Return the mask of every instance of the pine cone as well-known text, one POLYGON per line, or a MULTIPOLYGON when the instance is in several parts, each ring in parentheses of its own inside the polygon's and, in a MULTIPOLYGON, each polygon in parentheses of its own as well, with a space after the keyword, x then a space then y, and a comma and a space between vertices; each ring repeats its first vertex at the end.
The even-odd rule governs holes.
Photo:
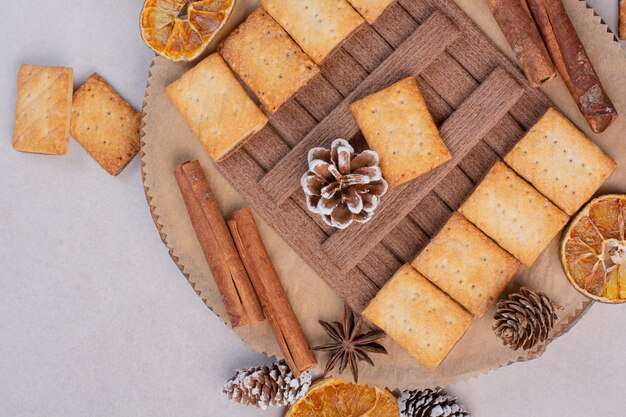
POLYGON ((558 307, 551 301, 547 295, 523 287, 516 293, 510 294, 508 298, 498 301, 498 308, 494 316, 493 329, 496 335, 502 339, 504 344, 514 350, 521 348, 525 350, 532 348, 538 343, 545 341, 558 318, 556 312, 558 307))
POLYGON ((301 177, 301 184, 305 194, 309 210, 322 216, 323 220, 329 225, 341 229, 346 228, 354 221, 363 223, 370 219, 382 196, 386 193, 388 186, 382 175, 378 155, 375 151, 368 150, 356 155, 352 146, 345 139, 334 139, 330 149, 320 148, 312 148, 308 154, 308 162, 309 170, 301 177))
POLYGON ((258 408, 266 409, 268 406, 279 407, 292 404, 297 400, 305 396, 311 384, 311 374, 307 372, 302 373, 299 378, 295 378, 285 361, 281 360, 268 366, 261 366, 238 370, 234 376, 225 384, 222 390, 227 396, 229 400, 246 405, 254 405, 258 408))
POLYGON ((441 388, 433 389, 403 391, 398 399, 401 417, 470 417, 471 415, 463 405, 457 403, 456 398, 450 396, 441 388))

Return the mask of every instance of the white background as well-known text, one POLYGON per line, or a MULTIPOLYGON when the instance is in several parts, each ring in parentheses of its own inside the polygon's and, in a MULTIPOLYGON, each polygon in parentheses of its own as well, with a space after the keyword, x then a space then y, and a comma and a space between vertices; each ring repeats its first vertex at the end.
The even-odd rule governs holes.
MULTIPOLYGON (((21 63, 74 67, 76 88, 92 71, 98 71, 137 108, 141 107, 148 68, 153 56, 140 39, 138 25, 141 0, 30 0, 26 2, 3 2, 0 20, 0 417, 39 416, 53 417, 118 416, 279 416, 282 411, 258 411, 228 402, 219 390, 237 367, 250 366, 267 359, 248 350, 201 302, 169 257, 152 222, 143 191, 138 156, 117 178, 111 177, 71 138, 67 156, 43 156, 15 152, 11 147, 17 70, 21 63)), ((625 384, 626 306, 596 305, 573 330, 550 345, 544 356, 532 362, 516 364, 481 377, 448 387, 479 417, 502 416, 609 416, 622 414, 626 406, 625 384)), ((589 1, 614 29, 616 25, 617 0, 589 1)))

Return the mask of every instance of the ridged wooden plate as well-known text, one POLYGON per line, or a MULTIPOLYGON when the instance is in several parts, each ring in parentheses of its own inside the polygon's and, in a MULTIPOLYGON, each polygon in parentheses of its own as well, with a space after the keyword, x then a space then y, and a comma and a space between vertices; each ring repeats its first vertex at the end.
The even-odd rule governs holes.
MULTIPOLYGON (((171 173, 175 164, 190 158, 200 159, 226 213, 243 204, 242 196, 260 217, 261 231, 306 334, 312 345, 323 342, 324 334, 316 320, 339 320, 342 300, 360 311, 402 263, 413 259, 473 189, 492 164, 504 155, 552 102, 541 91, 530 88, 520 72, 452 0, 398 0, 373 25, 363 24, 322 64, 322 73, 271 117, 269 124, 229 158, 217 165, 212 162, 182 118, 164 96, 163 89, 191 67, 156 58, 151 68, 145 100, 142 155, 144 183, 153 218, 171 255, 205 303, 223 319, 224 311, 186 214, 171 173), (310 147, 328 145, 335 137, 345 137, 360 145, 364 142, 347 107, 349 103, 409 75, 415 76, 455 160, 426 176, 387 194, 372 221, 340 231, 332 230, 308 212, 298 182, 305 169, 306 154, 310 147)), ((494 307, 481 319, 477 320, 437 371, 428 372, 393 342, 387 342, 391 355, 377 359, 377 367, 363 369, 363 380, 393 387, 442 385, 517 361, 535 358, 545 350, 546 343, 532 351, 514 352, 504 348, 490 330, 494 307)), ((550 341, 568 330, 591 304, 570 287, 560 268, 556 239, 531 269, 523 268, 504 294, 524 284, 548 293, 564 308, 550 341)), ((248 346, 271 355, 280 353, 267 325, 236 330, 248 346)), ((611 54, 620 55, 609 47, 611 40, 605 29, 581 1, 567 0, 568 9, 575 12, 574 22, 589 24, 611 54)), ((248 1, 249 11, 258 2, 248 1)), ((486 18, 484 10, 475 14, 486 18)), ((462 5, 470 0, 456 0, 462 5)))

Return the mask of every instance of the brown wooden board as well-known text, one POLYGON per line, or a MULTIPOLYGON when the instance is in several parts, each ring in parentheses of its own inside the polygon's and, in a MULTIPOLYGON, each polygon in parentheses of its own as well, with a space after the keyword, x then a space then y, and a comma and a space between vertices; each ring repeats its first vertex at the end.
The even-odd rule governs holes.
MULTIPOLYGON (((366 303, 400 265, 422 249, 485 173, 486 168, 505 154, 550 103, 540 91, 529 90, 506 58, 495 50, 495 44, 510 57, 515 57, 491 14, 487 0, 453 0, 457 7, 446 1, 420 0, 399 0, 372 26, 364 25, 341 46, 349 56, 365 70, 367 80, 421 26, 439 9, 461 33, 418 74, 417 80, 436 123, 442 129, 489 78, 505 80, 496 70, 501 68, 521 86, 523 94, 507 112, 493 124, 458 163, 395 224, 351 270, 343 272, 320 249, 335 231, 315 216, 309 216, 303 193, 294 191, 279 208, 258 183, 296 148, 303 138, 343 102, 346 96, 322 74, 297 93, 293 103, 281 110, 283 119, 276 119, 243 146, 240 155, 221 168, 222 172, 230 171, 228 182, 164 92, 166 87, 185 73, 195 63, 176 63, 157 56, 150 69, 144 102, 141 141, 142 173, 146 195, 155 224, 173 259, 202 301, 227 324, 226 312, 217 287, 195 236, 173 174, 176 165, 189 159, 199 159, 225 216, 246 205, 253 205, 272 225, 257 216, 259 230, 310 345, 326 344, 327 336, 317 320, 335 320, 343 315, 343 296, 354 305, 366 303), (309 128, 290 131, 289 116, 307 113, 309 128), (459 8, 469 15, 482 31, 469 23, 459 8), (247 203, 232 185, 246 191, 247 203), (308 255, 304 251, 308 246, 317 250, 308 255)), ((544 292, 562 307, 558 321, 547 341, 528 351, 513 351, 504 346, 491 330, 495 304, 485 316, 476 320, 443 363, 434 371, 427 370, 390 338, 384 342, 389 354, 376 357, 376 367, 363 367, 359 379, 373 385, 413 389, 447 385, 511 363, 537 358, 550 342, 574 325, 591 303, 571 286, 561 270, 557 236, 531 269, 522 267, 501 298, 523 285, 544 292)), ((626 109, 626 86, 623 82, 626 65, 622 49, 584 1, 564 0, 564 4, 618 109, 626 109)), ((613 126, 600 136, 591 132, 562 81, 556 78, 541 88, 567 116, 583 130, 618 163, 618 170, 597 193, 626 192, 626 155, 623 151, 623 133, 626 129, 626 118, 618 118, 613 126)), ((250 349, 279 357, 281 353, 270 326, 265 323, 233 329, 250 349)), ((222 39, 251 12, 259 7, 259 0, 240 0, 222 39)), ((358 131, 350 139, 359 150, 366 144, 358 131)), ((213 50, 221 38, 216 39, 208 54, 213 50)))
POLYGON ((551 103, 547 98, 529 86, 521 73, 451 0, 398 0, 372 25, 364 24, 323 62, 320 74, 275 113, 269 115, 269 124, 243 147, 218 165, 223 174, 253 207, 350 306, 359 311, 364 307, 401 264, 412 259, 471 192, 476 184, 496 160, 502 157, 551 103), (300 178, 307 168, 307 152, 314 146, 328 147, 335 138, 341 137, 362 143, 358 127, 348 107, 353 102, 390 85, 407 76, 416 77, 443 138, 453 156, 452 161, 405 185, 391 190, 384 198, 370 222, 338 230, 326 226, 317 215, 308 211, 300 185, 300 178))

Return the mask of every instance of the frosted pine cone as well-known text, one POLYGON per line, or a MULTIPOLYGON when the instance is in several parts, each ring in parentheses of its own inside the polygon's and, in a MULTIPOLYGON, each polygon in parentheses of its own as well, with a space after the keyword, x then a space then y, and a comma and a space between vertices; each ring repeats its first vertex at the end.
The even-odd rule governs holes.
POLYGON ((452 397, 441 388, 429 389, 423 390, 403 391, 398 400, 398 404, 400 407, 400 417, 470 417, 470 413, 462 405, 457 402, 456 398, 452 397))
POLYGON ((266 409, 268 406, 279 407, 292 404, 297 400, 305 396, 311 384, 311 374, 307 372, 302 373, 299 378, 295 378, 285 361, 281 360, 268 366, 261 366, 238 370, 234 376, 225 384, 222 390, 227 396, 229 400, 246 405, 254 405, 258 408, 266 409))
POLYGON ((301 182, 306 198, 309 210, 320 215, 328 225, 341 229, 348 227, 354 221, 363 223, 370 219, 381 198, 386 192, 388 188, 387 182, 383 178, 379 163, 378 154, 374 151, 368 150, 356 155, 352 146, 344 139, 334 139, 330 149, 320 148, 312 148, 308 154, 308 162, 309 170, 301 177, 301 182))
POLYGON ((398 400, 401 417, 470 417, 471 415, 465 408, 465 407, 457 402, 456 398, 450 396, 441 388, 433 389, 403 391, 398 400))
POLYGON ((493 330, 497 336, 501 338, 504 344, 512 349, 517 350, 521 348, 525 350, 532 348, 538 343, 546 340, 558 317, 556 311, 558 307, 543 293, 533 291, 527 288, 520 288, 519 292, 509 295, 508 299, 498 301, 498 308, 494 316, 493 330))

